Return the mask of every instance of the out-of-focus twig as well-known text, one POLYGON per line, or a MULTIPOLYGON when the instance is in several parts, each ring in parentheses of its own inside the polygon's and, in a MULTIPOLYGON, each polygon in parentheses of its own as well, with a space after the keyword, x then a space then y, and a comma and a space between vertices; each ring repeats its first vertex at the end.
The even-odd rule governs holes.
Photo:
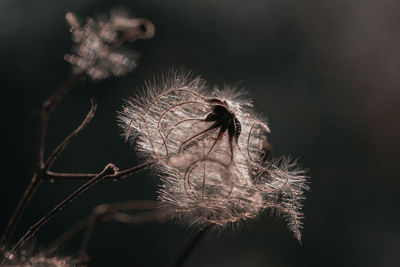
POLYGON ((182 266, 185 261, 193 250, 198 244, 207 232, 210 230, 211 226, 206 226, 205 228, 201 229, 190 238, 185 245, 183 249, 177 256, 169 266, 170 267, 178 267, 182 266))
POLYGON ((87 227, 91 218, 95 216, 98 217, 95 227, 100 223, 111 221, 134 224, 155 220, 161 220, 163 215, 154 212, 156 205, 156 201, 127 201, 123 202, 108 204, 101 204, 95 207, 91 215, 81 220, 70 228, 53 242, 45 249, 46 253, 50 255, 56 252, 67 244, 71 240, 87 227), (150 210, 152 211, 132 215, 120 212, 125 211, 123 212, 132 211, 143 211, 145 210, 150 210))
POLYGON ((122 202, 110 204, 103 204, 98 206, 94 208, 91 216, 89 217, 81 247, 80 258, 82 262, 88 262, 90 258, 89 257, 87 251, 88 251, 89 243, 93 235, 95 227, 102 223, 106 222, 111 221, 119 222, 127 224, 136 224, 149 222, 154 221, 163 221, 168 217, 164 214, 161 214, 155 209, 157 204, 156 201, 130 201, 126 202, 122 202), (139 210, 143 212, 136 214, 129 214, 125 212, 129 211, 139 211, 139 210))

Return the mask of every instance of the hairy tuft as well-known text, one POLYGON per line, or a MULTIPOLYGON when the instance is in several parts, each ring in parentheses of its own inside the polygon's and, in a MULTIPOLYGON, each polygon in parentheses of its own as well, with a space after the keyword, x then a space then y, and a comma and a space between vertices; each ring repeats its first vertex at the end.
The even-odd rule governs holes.
POLYGON ((303 191, 307 189, 305 172, 297 166, 296 162, 287 157, 272 159, 269 153, 270 147, 266 137, 270 130, 267 123, 254 114, 252 101, 243 97, 239 90, 227 87, 223 90, 215 89, 208 91, 203 80, 199 77, 171 72, 160 80, 147 83, 141 93, 127 100, 118 118, 125 139, 133 143, 141 156, 155 161, 160 180, 158 195, 161 209, 164 213, 182 220, 186 225, 203 227, 212 224, 223 227, 254 218, 266 209, 280 213, 288 222, 288 226, 299 241, 301 240, 303 191))

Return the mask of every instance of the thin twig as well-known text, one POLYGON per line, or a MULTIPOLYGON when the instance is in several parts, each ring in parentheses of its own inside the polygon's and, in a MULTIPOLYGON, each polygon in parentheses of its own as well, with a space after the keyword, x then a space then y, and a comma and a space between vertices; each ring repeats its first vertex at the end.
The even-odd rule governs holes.
MULTIPOLYGON (((85 72, 76 74, 72 75, 61 84, 47 100, 43 102, 41 112, 39 127, 39 133, 36 163, 36 170, 27 188, 18 203, 8 223, 6 228, 1 237, 0 242, 0 252, 4 253, 7 250, 8 244, 21 217, 23 212, 41 183, 48 174, 47 172, 59 154, 63 151, 70 141, 75 135, 69 136, 54 150, 52 155, 47 160, 49 164, 45 163, 44 155, 48 124, 51 112, 57 107, 64 97, 80 80, 86 76, 85 72)), ((145 31, 141 32, 142 28, 133 30, 132 35, 121 37, 121 39, 113 49, 116 49, 120 46, 129 41, 133 41, 137 39, 144 39, 151 38, 154 34, 154 24, 143 18, 142 25, 145 31), (132 38, 137 34, 137 38, 132 38)), ((95 174, 84 174, 82 178, 85 179, 89 179, 95 176, 95 174)), ((65 178, 70 174, 67 174, 61 178, 65 178)), ((92 118, 84 118, 89 121, 92 118)), ((122 173, 121 178, 126 177, 122 173)), ((79 175, 73 174, 74 178, 79 175)), ((86 123, 81 130, 87 125, 86 123)))
POLYGON ((113 221, 122 223, 127 224, 137 224, 149 222, 154 221, 163 221, 167 218, 164 214, 160 214, 159 211, 149 211, 147 212, 143 212, 139 214, 135 214, 133 215, 121 212, 114 212, 111 214, 106 216, 107 221, 108 220, 113 220, 113 221))
MULTIPOLYGON (((48 165, 52 165, 57 156, 62 152, 69 143, 73 137, 77 136, 89 123, 93 117, 96 110, 97 106, 94 100, 95 99, 91 99, 91 107, 88 113, 82 123, 68 136, 67 136, 53 152, 48 159, 45 164, 41 163, 41 167, 35 172, 32 178, 30 183, 24 193, 12 215, 2 236, 0 242, 0 248, 3 252, 7 249, 7 245, 23 212, 29 202, 41 183, 47 177, 46 170, 48 170, 48 165)), ((67 87, 66 85, 59 88, 63 88, 56 91, 59 93, 53 95, 50 99, 45 102, 54 103, 47 106, 54 108, 61 101, 61 97, 66 94, 67 87)), ((43 120, 47 120, 50 110, 48 110, 47 113, 46 118, 42 117, 42 124, 43 120)), ((41 136, 45 136, 45 129, 43 129, 41 136)), ((47 122, 41 125, 46 128, 47 122)))
POLYGON ((87 225, 89 218, 90 217, 86 217, 74 225, 67 231, 64 233, 48 246, 48 248, 44 250, 46 254, 50 255, 61 249, 63 247, 72 239, 82 231, 87 225))
POLYGON ((196 246, 201 240, 204 235, 208 232, 211 226, 206 226, 206 227, 200 230, 189 240, 188 241, 183 249, 169 266, 170 267, 178 267, 182 266, 185 261, 196 246))
MULTIPOLYGON (((36 223, 28 229, 28 230, 20 240, 14 245, 9 254, 12 256, 25 242, 34 236, 37 231, 57 213, 62 210, 65 206, 85 191, 103 179, 107 176, 114 176, 117 172, 117 168, 112 164, 108 164, 103 171, 86 183, 79 188, 71 194, 65 199, 56 206, 46 215, 36 223)), ((1 261, 3 265, 8 259, 8 257, 1 261)))
MULTIPOLYGON (((104 169, 104 170, 90 180, 75 191, 64 200, 55 207, 45 216, 40 220, 28 229, 24 236, 17 242, 11 250, 9 254, 11 256, 28 240, 33 237, 40 228, 58 212, 62 210, 64 206, 68 204, 82 193, 100 181, 109 177, 111 177, 114 179, 125 177, 142 170, 150 165, 149 161, 120 172, 118 170, 113 164, 108 164, 104 169)), ((10 258, 7 257, 3 259, 2 264, 10 258)))
POLYGON ((4 254, 5 253, 7 244, 11 237, 14 231, 18 221, 20 218, 23 211, 26 207, 27 203, 29 203, 33 195, 37 190, 39 186, 43 180, 39 177, 37 171, 33 176, 29 185, 25 191, 22 197, 18 203, 16 208, 13 213, 1 238, 0 245, 1 243, 0 252, 1 250, 4 254))
POLYGON ((93 235, 94 230, 97 225, 107 220, 112 220, 123 223, 132 224, 142 223, 155 220, 164 218, 166 216, 160 215, 158 211, 154 211, 156 205, 156 201, 132 201, 128 202, 122 202, 111 204, 105 204, 95 207, 92 214, 88 221, 87 227, 81 247, 80 257, 83 262, 89 262, 89 257, 87 253, 90 241, 93 235), (133 210, 154 210, 149 212, 132 215, 120 212, 123 211, 131 211, 133 210))
MULTIPOLYGON (((99 174, 94 173, 62 173, 50 171, 47 171, 46 174, 47 179, 62 180, 86 180, 91 179, 97 175, 99 174)), ((155 162, 151 161, 148 161, 141 164, 119 172, 114 176, 110 177, 105 177, 105 179, 110 179, 114 180, 123 179, 130 175, 142 170, 147 167, 153 164, 155 162)))
POLYGON ((47 171, 46 174, 48 178, 48 179, 61 180, 85 180, 90 179, 97 175, 96 173, 64 173, 49 171, 47 171))
POLYGON ((87 227, 90 220, 93 216, 99 216, 98 222, 104 222, 110 220, 116 221, 124 223, 128 223, 132 224, 155 220, 161 220, 166 216, 160 215, 157 211, 157 214, 152 214, 148 212, 132 215, 125 214, 120 211, 154 210, 156 206, 156 201, 125 201, 121 202, 109 204, 102 204, 95 207, 91 215, 83 219, 74 225, 57 239, 49 245, 46 250, 45 248, 46 254, 52 254, 60 249, 87 227))
POLYGON ((144 212, 137 214, 129 214, 122 212, 113 211, 109 211, 108 213, 91 217, 88 222, 87 227, 81 247, 80 257, 81 261, 85 263, 89 261, 90 257, 89 257, 87 252, 89 247, 89 243, 92 238, 95 228, 99 226, 99 224, 103 224, 104 222, 113 221, 122 223, 127 224, 138 224, 156 221, 164 221, 166 218, 166 216, 157 212, 159 211, 152 211, 144 212))
POLYGON ((47 159, 43 170, 47 170, 51 168, 58 156, 62 153, 72 140, 74 138, 82 131, 83 131, 93 118, 95 114, 97 107, 97 106, 96 102, 94 98, 91 98, 91 107, 85 118, 78 127, 63 140, 53 151, 47 159))
POLYGON ((39 130, 39 141, 37 161, 37 169, 42 168, 44 163, 44 155, 45 145, 47 130, 48 123, 51 112, 56 108, 66 94, 70 93, 70 90, 86 75, 83 73, 72 75, 62 83, 46 101, 44 101, 42 105, 41 118, 39 130))

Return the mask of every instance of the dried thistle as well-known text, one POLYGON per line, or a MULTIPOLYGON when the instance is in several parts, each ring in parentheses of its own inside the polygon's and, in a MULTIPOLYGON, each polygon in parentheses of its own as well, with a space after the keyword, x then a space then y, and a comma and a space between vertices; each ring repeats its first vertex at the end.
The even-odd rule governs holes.
POLYGON ((252 101, 243 97, 239 91, 230 89, 207 91, 203 79, 172 73, 159 83, 155 82, 148 84, 141 94, 128 100, 118 117, 125 138, 136 143, 137 150, 143 156, 155 160, 161 183, 158 196, 162 210, 171 216, 180 218, 190 225, 199 225, 203 227, 209 224, 223 226, 255 217, 265 209, 269 208, 283 214, 297 239, 301 241, 301 204, 304 189, 306 189, 304 171, 297 167, 295 162, 286 157, 275 160, 269 158, 267 136, 270 130, 266 122, 254 114, 252 101))
POLYGON ((138 39, 148 39, 153 37, 155 30, 154 26, 149 20, 142 18, 128 18, 127 13, 122 10, 116 10, 111 12, 110 17, 97 20, 91 18, 87 18, 87 22, 82 28, 75 14, 69 13, 66 14, 66 19, 71 28, 72 39, 76 44, 74 49, 75 55, 69 54, 65 54, 65 60, 75 66, 74 71, 77 73, 86 72, 91 79, 98 80, 103 79, 113 75, 117 76, 124 75, 136 68, 139 54, 119 47, 125 42, 133 42, 138 39))

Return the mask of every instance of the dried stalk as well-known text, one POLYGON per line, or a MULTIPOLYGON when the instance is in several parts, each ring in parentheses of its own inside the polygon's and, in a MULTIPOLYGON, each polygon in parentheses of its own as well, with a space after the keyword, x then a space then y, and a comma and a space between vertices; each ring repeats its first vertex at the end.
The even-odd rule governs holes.
POLYGON ((192 236, 190 240, 188 240, 183 249, 169 266, 170 267, 178 267, 182 266, 185 261, 204 236, 210 229, 211 226, 206 226, 205 228, 201 229, 193 236, 192 236))
MULTIPOLYGON (((41 183, 50 176, 48 172, 56 159, 60 154, 68 145, 72 138, 77 136, 81 130, 83 130, 93 117, 94 113, 87 116, 81 125, 64 140, 52 153, 46 161, 44 155, 48 124, 49 119, 51 114, 61 101, 82 78, 86 77, 85 71, 77 74, 72 75, 61 84, 47 100, 43 102, 41 112, 39 128, 39 139, 37 151, 36 170, 29 184, 12 215, 0 239, 0 252, 4 253, 7 249, 8 244, 21 217, 23 212, 41 183)), ((128 32, 120 38, 111 50, 117 49, 127 42, 131 42, 137 39, 146 39, 151 38, 154 34, 154 25, 149 21, 145 19, 141 19, 142 26, 132 30, 132 32, 128 32)), ((58 174, 62 179, 68 176, 72 178, 80 177, 78 175, 72 174, 58 174)), ((89 179, 95 176, 96 174, 85 175, 81 178, 85 179, 89 179)))
MULTIPOLYGON (((157 214, 157 218, 153 215, 147 212, 143 214, 142 213, 133 215, 125 214, 120 211, 154 210, 156 206, 156 201, 128 201, 126 202, 115 203, 109 204, 103 204, 96 206, 93 210, 92 214, 85 218, 81 220, 64 233, 62 235, 49 245, 47 249, 45 249, 46 253, 50 255, 57 251, 63 247, 71 240, 76 237, 79 233, 89 226, 89 222, 92 217, 98 217, 97 222, 99 223, 103 223, 107 221, 115 221, 119 222, 132 224, 141 223, 147 221, 155 220, 164 218, 165 216, 157 214)), ((94 225, 98 227, 98 224, 94 225)))
MULTIPOLYGON (((63 98, 84 75, 82 74, 79 74, 71 76, 42 104, 41 118, 39 130, 39 143, 37 160, 36 164, 37 168, 29 184, 12 215, 0 240, 0 251, 5 251, 8 243, 23 212, 41 183, 42 183, 45 177, 45 171, 47 169, 44 159, 44 151, 47 129, 48 122, 51 112, 56 108, 63 98)), ((92 106, 87 116, 78 128, 74 131, 77 135, 90 121, 93 117, 97 106, 92 99, 92 106)))
MULTIPOLYGON (((104 170, 94 177, 71 194, 65 199, 56 206, 46 215, 36 223, 28 229, 28 230, 12 248, 8 254, 12 256, 22 245, 36 234, 54 215, 60 211, 69 203, 85 191, 100 181, 108 177, 117 178, 124 177, 133 173, 137 172, 146 168, 150 164, 141 164, 124 171, 120 172, 118 170, 113 164, 108 164, 104 169, 104 170)), ((5 257, 1 264, 3 264, 10 258, 5 257)))
POLYGON ((81 246, 80 257, 83 262, 88 262, 90 258, 87 253, 90 241, 93 235, 95 229, 100 223, 104 223, 106 221, 112 221, 119 222, 127 224, 135 224, 148 222, 153 221, 161 221, 167 217, 161 214, 155 209, 157 204, 156 201, 130 201, 128 202, 123 202, 111 204, 105 204, 97 206, 94 210, 87 222, 86 230, 84 236, 81 246), (151 210, 149 211, 131 215, 121 211, 136 211, 138 210, 151 210))

